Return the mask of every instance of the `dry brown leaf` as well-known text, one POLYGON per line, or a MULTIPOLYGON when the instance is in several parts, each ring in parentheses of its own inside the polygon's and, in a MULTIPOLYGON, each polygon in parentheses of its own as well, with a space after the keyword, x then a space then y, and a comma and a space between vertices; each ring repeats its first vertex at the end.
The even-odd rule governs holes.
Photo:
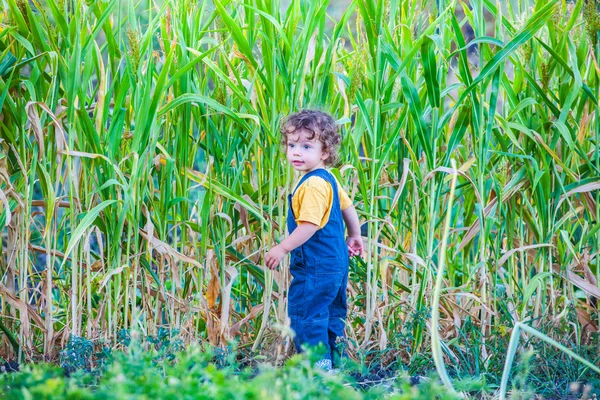
POLYGON ((512 249, 506 252, 499 260, 497 266, 498 268, 502 266, 510 257, 513 254, 517 252, 525 251, 531 249, 543 247, 555 247, 551 244, 536 244, 534 245, 523 246, 521 247, 512 249))
MULTIPOLYGON (((41 253, 45 254, 49 254, 48 253, 53 255, 64 259, 65 257, 64 253, 62 253, 56 250, 52 249, 48 251, 47 249, 40 246, 29 243, 28 246, 30 250, 41 253)), ((67 260, 71 261, 71 257, 67 257, 67 260)))
MULTIPOLYGON (((467 232, 463 238, 456 251, 459 252, 478 234, 480 230, 481 222, 479 218, 469 227, 467 232)), ((497 203, 497 198, 495 198, 484 208, 484 218, 490 213, 492 209, 497 203)))
POLYGON ((342 96, 344 107, 344 114, 342 114, 346 117, 350 117, 350 107, 348 98, 346 92, 346 85, 344 81, 340 78, 339 77, 336 81, 338 92, 342 96))
POLYGON ((220 286, 218 276, 219 276, 219 272, 216 258, 212 249, 207 250, 206 259, 207 264, 211 272, 211 276, 207 288, 207 294, 206 296, 208 307, 211 311, 214 307, 217 299, 220 292, 220 286))
POLYGON ((403 192, 404 187, 410 171, 410 159, 405 158, 403 161, 403 172, 402 176, 398 185, 399 186, 395 194, 391 204, 390 211, 387 215, 389 216, 394 209, 395 211, 398 200, 400 196, 403 192))
POLYGON ((590 192, 584 192, 586 193, 582 193, 582 197, 588 210, 591 214, 592 215, 594 215, 596 211, 596 202, 593 196, 590 192))
POLYGON ((588 193, 592 191, 600 189, 600 182, 593 182, 591 183, 585 184, 575 188, 561 195, 560 199, 556 207, 558 208, 567 197, 569 197, 574 194, 579 193, 588 193))
POLYGON ((581 144, 583 144, 584 140, 587 136, 589 133, 589 124, 592 118, 592 113, 591 115, 588 111, 588 105, 586 102, 584 109, 583 115, 581 116, 577 137, 577 141, 581 144))
MULTIPOLYGON (((459 252, 479 233, 480 227, 480 222, 478 218, 469 228, 468 232, 463 238, 456 251, 459 252)), ((526 183, 526 181, 521 181, 509 190, 503 192, 502 200, 503 204, 505 202, 522 188, 526 183)), ((495 206, 498 200, 496 196, 485 208, 484 211, 484 218, 491 212, 493 206, 495 206)))
POLYGON ((226 272, 229 277, 228 281, 221 291, 221 303, 220 330, 220 335, 223 340, 227 341, 230 339, 229 334, 229 320, 231 297, 231 290, 236 277, 238 276, 238 272, 235 268, 230 266, 226 268, 226 272))
POLYGON ((23 333, 27 343, 27 348, 31 348, 31 326, 30 319, 33 319, 37 325, 36 327, 46 333, 46 329, 44 325, 44 321, 35 309, 18 298, 7 287, 0 283, 0 294, 4 295, 7 302, 13 307, 19 310, 20 323, 23 329, 23 333))
POLYGON ((264 302, 253 307, 252 308, 249 314, 231 326, 229 333, 229 337, 235 337, 240 333, 241 327, 253 319, 262 311, 264 307, 264 302))
POLYGON ((110 280, 112 276, 119 274, 124 270, 130 266, 126 265, 122 265, 121 267, 114 269, 107 274, 106 274, 104 278, 100 284, 98 291, 102 290, 104 287, 110 280))
POLYGON ((66 150, 68 151, 59 151, 60 154, 63 154, 68 156, 77 157, 88 158, 92 159, 101 158, 106 160, 110 162, 110 161, 106 156, 99 154, 86 152, 78 151, 66 150))
POLYGON ((38 159, 41 160, 45 157, 45 153, 44 138, 43 130, 39 116, 35 107, 35 105, 38 103, 29 101, 25 106, 27 117, 30 122, 31 129, 33 130, 36 141, 38 145, 39 150, 38 159))
POLYGON ((163 254, 167 254, 183 262, 189 263, 194 265, 200 268, 203 268, 202 264, 195 260, 181 253, 166 243, 153 236, 149 236, 147 232, 139 228, 140 233, 152 246, 158 253, 163 254))
POLYGON ((598 331, 598 327, 597 325, 591 316, 589 312, 579 307, 576 307, 576 312, 578 320, 582 327, 582 329, 587 330, 590 332, 596 332, 598 331))
POLYGON ((453 321, 456 328, 456 332, 458 337, 459 331, 462 325, 462 322, 460 314, 460 310, 458 306, 454 302, 450 302, 450 304, 452 311, 453 321))
POLYGON ((182 289, 181 284, 181 280, 180 269, 178 263, 168 256, 165 257, 167 257, 169 261, 172 278, 175 288, 178 292, 179 293, 181 293, 182 289))
MULTIPOLYGON (((30 112, 31 109, 34 114, 35 112, 34 119, 37 115, 37 112, 33 106, 36 105, 43 109, 51 118, 55 127, 55 132, 57 149, 59 153, 66 147, 66 135, 61 123, 57 117, 49 108, 45 103, 39 102, 29 102, 26 106, 28 117, 31 117, 30 112)), ((40 156, 42 155, 44 147, 43 142, 43 132, 41 131, 37 132, 35 127, 34 132, 39 145, 41 140, 40 156), (37 135, 41 135, 41 138, 39 140, 37 135)), ((38 126, 41 130, 41 126, 39 122, 39 116, 38 118, 38 126)))
MULTIPOLYGON (((423 180, 423 184, 434 176, 435 173, 440 172, 444 172, 450 175, 457 174, 462 176, 470 182, 473 188, 475 194, 480 204, 484 203, 483 202, 475 184, 469 176, 463 171, 459 169, 455 170, 451 168, 445 167, 438 167, 426 175, 423 180)), ((452 178, 449 175, 447 178, 448 179, 452 178)))
MULTIPOLYGON (((46 201, 44 200, 32 200, 31 202, 31 206, 34 207, 45 207, 46 205, 46 201)), ((55 207, 69 208, 71 204, 67 201, 59 201, 55 203, 55 207)))
POLYGON ((380 331, 379 340, 379 350, 382 351, 386 349, 388 344, 388 340, 387 335, 385 328, 386 324, 384 324, 382 318, 380 308, 377 308, 376 311, 377 319, 379 323, 379 333, 380 331))
POLYGON ((4 227, 6 227, 10 224, 11 218, 11 212, 9 202, 1 188, 0 190, 0 201, 3 205, 4 211, 5 209, 5 215, 6 215, 4 227))
MULTIPOLYGON (((239 202, 235 202, 234 208, 240 213, 240 218, 245 228, 247 233, 251 233, 252 232, 250 227, 247 209, 245 207, 241 206, 239 202)), ((255 205, 251 198, 247 194, 242 197, 248 202, 253 205, 255 205)))
MULTIPOLYGON (((567 270, 567 279, 574 285, 591 295, 597 298, 600 298, 600 289, 579 276, 571 270, 567 270)), ((559 276, 563 276, 560 273, 560 268, 557 264, 553 264, 553 269, 559 276)))

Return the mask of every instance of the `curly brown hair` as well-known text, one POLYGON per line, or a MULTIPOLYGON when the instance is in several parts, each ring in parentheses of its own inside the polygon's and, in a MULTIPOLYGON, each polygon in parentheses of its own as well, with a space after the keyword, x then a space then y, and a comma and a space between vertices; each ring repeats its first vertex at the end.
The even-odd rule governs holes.
POLYGON ((330 114, 316 110, 305 109, 295 113, 291 114, 283 120, 280 131, 282 135, 282 145, 287 146, 288 135, 298 133, 303 130, 309 133, 308 139, 311 140, 317 137, 323 146, 323 151, 329 153, 328 157, 324 161, 325 165, 334 166, 338 164, 340 159, 339 150, 341 139, 335 119, 330 114))

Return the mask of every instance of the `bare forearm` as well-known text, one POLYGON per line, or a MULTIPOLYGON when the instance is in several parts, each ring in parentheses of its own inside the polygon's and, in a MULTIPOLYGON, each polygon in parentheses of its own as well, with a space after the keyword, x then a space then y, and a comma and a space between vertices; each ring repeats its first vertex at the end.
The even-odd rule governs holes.
POLYGON ((348 236, 353 237, 360 237, 360 225, 357 213, 355 207, 352 205, 343 210, 342 211, 342 215, 348 231, 348 236))
POLYGON ((265 255, 265 263, 266 267, 273 270, 288 253, 305 243, 319 228, 317 225, 306 222, 301 222, 290 236, 274 247, 265 255))
POLYGON ((316 225, 308 222, 301 222, 291 234, 284 240, 280 244, 288 253, 305 243, 311 237, 312 237, 319 228, 320 227, 316 225))

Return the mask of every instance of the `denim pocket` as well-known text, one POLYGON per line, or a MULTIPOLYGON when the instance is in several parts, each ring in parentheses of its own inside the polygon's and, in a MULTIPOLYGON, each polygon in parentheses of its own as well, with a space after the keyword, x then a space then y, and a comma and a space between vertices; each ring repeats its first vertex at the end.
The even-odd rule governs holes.
POLYGON ((346 272, 343 264, 344 260, 336 257, 325 257, 315 261, 314 267, 315 275, 315 287, 316 291, 324 295, 332 294, 334 297, 337 292, 346 272))
POLYGON ((307 267, 305 263, 302 259, 294 257, 292 257, 290 261, 290 272, 293 276, 302 275, 306 275, 306 271, 307 267))

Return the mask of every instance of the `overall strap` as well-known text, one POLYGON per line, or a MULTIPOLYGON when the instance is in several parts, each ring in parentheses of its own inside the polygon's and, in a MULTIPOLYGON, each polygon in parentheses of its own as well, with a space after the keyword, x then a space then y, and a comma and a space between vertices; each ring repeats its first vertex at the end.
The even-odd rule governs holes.
POLYGON ((321 172, 319 171, 323 171, 327 174, 329 174, 326 170, 322 169, 317 169, 315 170, 310 172, 304 175, 294 189, 290 195, 294 196, 296 192, 302 185, 306 180, 312 176, 319 176, 323 177, 321 172))
MULTIPOLYGON (((338 185, 337 181, 332 173, 325 169, 321 168, 315 170, 310 173, 311 176, 316 176, 321 178, 330 184, 332 189, 333 200, 332 207, 334 203, 335 204, 339 204, 339 198, 338 185)), ((301 186, 302 180, 298 185, 296 189, 301 186)), ((304 176, 308 175, 310 174, 307 174, 304 176)))

